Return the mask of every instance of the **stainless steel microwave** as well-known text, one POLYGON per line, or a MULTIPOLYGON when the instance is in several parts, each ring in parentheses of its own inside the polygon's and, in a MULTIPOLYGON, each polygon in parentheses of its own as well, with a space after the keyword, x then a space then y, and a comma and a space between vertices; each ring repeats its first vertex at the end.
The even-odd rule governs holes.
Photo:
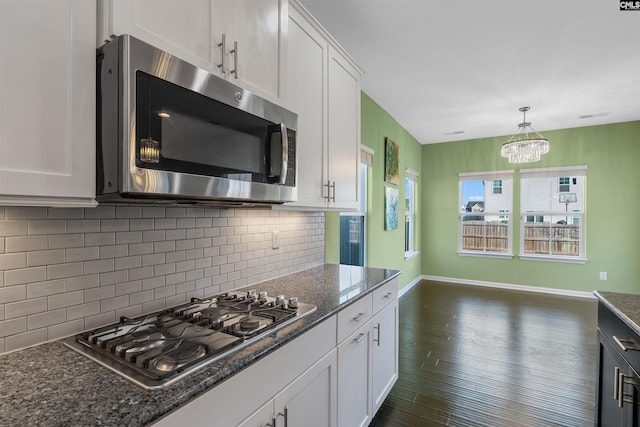
POLYGON ((128 35, 121 35, 97 50, 97 200, 101 202, 144 202, 178 204, 209 204, 235 206, 269 203, 274 204, 296 201, 296 137, 297 115, 225 80, 128 35))

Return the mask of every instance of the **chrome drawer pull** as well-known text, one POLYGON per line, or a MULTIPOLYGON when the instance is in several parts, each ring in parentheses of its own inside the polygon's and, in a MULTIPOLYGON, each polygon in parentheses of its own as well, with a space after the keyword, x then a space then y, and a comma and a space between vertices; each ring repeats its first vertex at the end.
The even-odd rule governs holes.
POLYGON ((382 298, 387 299, 389 299, 391 297, 392 293, 393 292, 389 292, 382 298))
POLYGON ((354 321, 356 322, 360 321, 363 317, 365 317, 367 313, 366 312, 362 312, 360 313, 354 317, 353 318, 354 321))
POLYGON ((625 352, 629 350, 638 351, 640 351, 640 348, 637 343, 632 340, 628 339, 621 339, 617 338, 614 334, 613 338, 614 342, 625 352))
POLYGON ((354 339, 354 342, 359 343, 366 337, 366 334, 364 333, 360 333, 357 338, 354 339))

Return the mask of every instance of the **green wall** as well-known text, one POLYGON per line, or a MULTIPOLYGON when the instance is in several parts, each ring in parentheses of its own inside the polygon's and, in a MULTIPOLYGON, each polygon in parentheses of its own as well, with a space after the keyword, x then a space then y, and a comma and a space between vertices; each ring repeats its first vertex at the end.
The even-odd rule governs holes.
MULTIPOLYGON (((402 271, 400 278, 400 286, 403 287, 421 275, 421 258, 418 256, 405 260, 404 255, 404 220, 405 208, 404 204, 405 190, 404 183, 406 167, 421 174, 422 145, 366 94, 362 91, 361 102, 361 142, 375 151, 372 168, 369 168, 369 182, 367 200, 366 266, 371 267, 396 269, 402 271), (399 159, 400 185, 393 185, 384 182, 384 145, 385 137, 391 138, 399 147, 399 159), (396 230, 384 231, 384 189, 385 185, 399 189, 399 225, 396 230)), ((326 213, 326 261, 332 263, 339 263, 339 213, 326 213)), ((421 239, 421 228, 418 219, 415 247, 420 251, 421 239)), ((421 210, 418 206, 417 216, 421 216, 421 210)), ((421 194, 417 195, 419 207, 421 194)))
MULTIPOLYGON (((513 165, 499 155, 500 148, 508 136, 422 146, 422 273, 426 275, 584 291, 602 290, 640 294, 640 269, 638 243, 640 236, 640 200, 638 189, 640 178, 640 121, 625 123, 543 132, 550 141, 550 152, 535 164, 513 165), (458 173, 512 169, 517 170, 514 179, 514 218, 519 214, 519 169, 567 166, 587 164, 586 254, 588 261, 584 264, 521 260, 516 256, 512 259, 498 259, 460 256, 456 254, 457 242, 458 173), (599 281, 599 271, 608 272, 608 281, 599 281)), ((519 249, 519 223, 514 223, 513 246, 515 255, 519 249)))
MULTIPOLYGON (((640 294, 640 251, 636 245, 640 242, 640 195, 638 189, 640 181, 640 121, 542 132, 550 141, 550 152, 537 163, 514 166, 499 155, 500 148, 510 135, 497 137, 436 144, 422 145, 366 94, 362 93, 361 143, 375 150, 374 164, 369 177, 367 229, 367 266, 401 270, 400 287, 404 286, 422 275, 582 291, 599 290, 640 294), (519 218, 519 169, 567 166, 587 165, 586 264, 578 264, 543 261, 520 260, 516 255, 511 259, 457 256, 458 173, 514 169, 516 173, 514 177, 514 217, 519 218), (384 185, 384 147, 385 136, 399 144, 401 183, 406 167, 420 172, 418 187, 418 237, 415 245, 421 256, 404 260, 404 230, 402 226, 404 211, 404 185, 400 185, 399 228, 392 231, 384 231, 384 185), (608 281, 599 281, 600 271, 608 272, 608 281)), ((328 213, 326 218, 327 262, 339 263, 339 217, 337 213, 328 213)), ((519 223, 514 221, 513 245, 514 255, 519 251, 519 223)))

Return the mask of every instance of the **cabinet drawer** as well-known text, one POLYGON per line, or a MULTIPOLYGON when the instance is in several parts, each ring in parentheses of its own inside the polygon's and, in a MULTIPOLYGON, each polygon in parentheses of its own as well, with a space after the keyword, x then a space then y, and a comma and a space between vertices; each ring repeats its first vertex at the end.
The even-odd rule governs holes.
POLYGON ((628 362, 637 372, 640 368, 640 338, 630 327, 605 305, 601 301, 598 304, 598 327, 601 332, 612 345, 628 362), (628 348, 625 352, 623 345, 628 348))
POLYGON ((376 313, 386 306, 388 304, 396 299, 398 295, 397 280, 392 280, 379 288, 373 291, 373 312, 376 313))
POLYGON ((342 342, 346 338, 367 322, 372 316, 372 294, 369 293, 338 312, 338 320, 337 324, 338 342, 342 342))

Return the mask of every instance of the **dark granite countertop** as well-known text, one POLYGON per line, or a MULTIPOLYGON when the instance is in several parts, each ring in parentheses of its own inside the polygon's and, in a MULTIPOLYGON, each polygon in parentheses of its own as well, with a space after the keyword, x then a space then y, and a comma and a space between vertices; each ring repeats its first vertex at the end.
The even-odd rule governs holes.
POLYGON ((85 357, 69 349, 58 340, 0 356, 0 426, 127 426, 132 427, 148 425, 174 409, 183 405, 311 328, 354 301, 400 274, 397 270, 388 270, 327 264, 247 287, 275 294, 297 296, 300 301, 316 304, 317 310, 276 333, 264 338, 233 355, 198 371, 164 390, 145 391, 85 357))
POLYGON ((640 335, 640 295, 609 292, 594 291, 594 295, 614 313, 618 317, 630 327, 636 334, 640 335))

